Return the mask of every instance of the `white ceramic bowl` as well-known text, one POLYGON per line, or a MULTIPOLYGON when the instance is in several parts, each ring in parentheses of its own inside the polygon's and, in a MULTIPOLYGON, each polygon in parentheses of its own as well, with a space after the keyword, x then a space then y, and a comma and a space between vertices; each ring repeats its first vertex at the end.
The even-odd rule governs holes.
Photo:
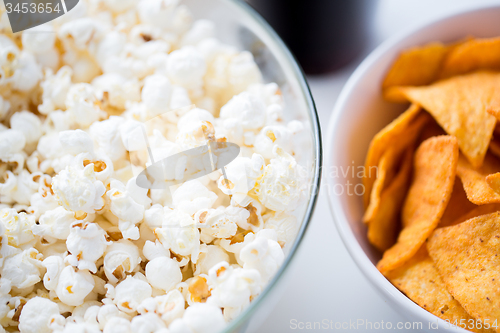
MULTIPOLYGON (((404 317, 408 320, 423 322, 423 329, 428 331, 428 323, 438 323, 441 330, 451 332, 464 331, 450 325, 426 311, 414 303, 396 288, 376 269, 375 265, 382 255, 368 243, 366 233, 367 231, 361 220, 363 213, 362 196, 347 194, 349 186, 351 194, 355 188, 349 184, 361 184, 361 179, 352 176, 352 167, 363 166, 370 141, 374 135, 403 111, 404 106, 385 102, 381 95, 381 84, 386 72, 399 53, 404 49, 434 41, 450 42, 458 40, 470 35, 478 37, 491 37, 500 35, 500 6, 492 6, 455 14, 441 19, 416 29, 401 34, 385 42, 369 55, 356 70, 345 85, 338 99, 327 131, 325 168, 324 173, 329 194, 329 201, 332 214, 341 237, 350 254, 362 272, 378 291, 382 298, 404 317), (332 167, 348 173, 348 177, 333 177, 332 167)), ((361 192, 360 186, 357 193, 361 192)))

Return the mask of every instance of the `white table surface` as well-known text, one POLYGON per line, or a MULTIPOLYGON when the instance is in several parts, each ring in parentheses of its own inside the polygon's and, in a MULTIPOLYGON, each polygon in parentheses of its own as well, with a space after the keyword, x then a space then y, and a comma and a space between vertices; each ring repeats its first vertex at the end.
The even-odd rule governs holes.
MULTIPOLYGON (((260 332, 278 332, 301 331, 294 323, 320 322, 324 320, 343 323, 360 319, 371 322, 391 322, 394 326, 399 322, 407 321, 381 299, 359 270, 347 252, 337 232, 329 210, 326 193, 321 190, 314 215, 301 246, 290 269, 286 290, 278 304, 261 327, 260 332)), ((362 56, 344 69, 324 76, 312 76, 308 78, 319 115, 324 139, 332 110, 337 97, 349 76, 365 56, 379 44, 396 33, 460 10, 491 4, 500 4, 500 0, 380 0, 375 12, 370 45, 362 56)), ((372 330, 360 329, 341 329, 340 331, 368 332, 372 330)), ((417 330, 405 330, 405 332, 417 332, 417 330)), ((325 142, 324 151, 329 148, 325 142)), ((304 328, 303 331, 313 331, 304 328)))

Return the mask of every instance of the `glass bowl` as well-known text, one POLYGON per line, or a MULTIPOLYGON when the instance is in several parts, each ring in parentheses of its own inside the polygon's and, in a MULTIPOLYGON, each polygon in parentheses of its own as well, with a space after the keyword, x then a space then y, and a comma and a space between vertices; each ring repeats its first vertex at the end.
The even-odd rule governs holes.
POLYGON ((251 302, 248 308, 238 317, 229 323, 224 332, 252 332, 256 331, 278 301, 281 293, 284 289, 284 276, 301 242, 312 215, 319 189, 322 157, 321 136, 319 121, 312 96, 304 75, 299 65, 283 42, 268 24, 248 5, 242 1, 220 0, 186 0, 182 2, 189 7, 196 19, 201 18, 210 19, 216 23, 216 36, 223 42, 251 52, 262 73, 264 82, 275 82, 279 86, 285 101, 285 120, 301 120, 310 134, 303 142, 307 156, 301 156, 299 164, 306 166, 309 171, 308 190, 307 200, 298 210, 299 231, 293 243, 285 246, 285 260, 276 274, 259 296, 251 302))

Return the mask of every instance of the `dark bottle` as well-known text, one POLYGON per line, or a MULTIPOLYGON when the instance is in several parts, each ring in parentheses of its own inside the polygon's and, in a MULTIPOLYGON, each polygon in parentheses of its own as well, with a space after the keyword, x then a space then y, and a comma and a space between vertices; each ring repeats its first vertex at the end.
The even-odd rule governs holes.
POLYGON ((246 0, 253 7, 267 20, 289 47, 296 57, 306 73, 311 74, 318 74, 328 72, 340 68, 355 58, 362 51, 366 44, 372 9, 377 0, 246 0))

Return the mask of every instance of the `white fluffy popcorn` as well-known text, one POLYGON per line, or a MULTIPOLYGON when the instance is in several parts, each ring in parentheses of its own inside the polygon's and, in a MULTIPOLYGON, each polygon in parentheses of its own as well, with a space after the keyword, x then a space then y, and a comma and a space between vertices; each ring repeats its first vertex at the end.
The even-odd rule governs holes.
MULTIPOLYGON (((119 333, 188 333, 218 332, 245 310, 249 303, 259 295, 284 261, 283 249, 292 244, 300 226, 293 211, 301 205, 307 175, 295 160, 306 148, 302 122, 289 120, 291 113, 277 83, 265 83, 252 54, 217 40, 217 23, 202 18, 195 21, 182 0, 82 0, 69 13, 48 24, 41 25, 16 37, 0 33, 0 319, 1 331, 119 333), (215 142, 239 145, 239 155, 220 170, 222 156, 211 152, 215 142), (201 146, 205 153, 200 158, 187 151, 201 146), (146 168, 149 180, 136 182, 138 175, 146 168)), ((0 28, 9 24, 5 12, 0 19, 0 28)))
POLYGON ((146 273, 146 277, 151 285, 152 287, 163 290, 167 292, 173 289, 176 285, 182 281, 182 274, 178 265, 176 261, 167 257, 157 257, 147 263, 145 271, 146 273))
POLYGON ((56 303, 52 302, 52 301, 42 297, 34 297, 27 302, 23 307, 19 319, 19 329, 24 333, 48 333, 52 331, 49 327, 50 319, 54 316, 59 315, 59 308, 56 303))
POLYGON ((223 261, 212 267, 209 271, 209 280, 213 286, 212 295, 212 301, 222 308, 240 308, 246 305, 250 302, 250 298, 259 294, 261 289, 261 277, 259 271, 254 269, 236 268, 231 267, 227 262, 223 261))
POLYGON ((29 215, 25 213, 19 213, 14 209, 6 209, 0 209, 0 222, 5 229, 5 235, 7 238, 9 245, 17 247, 27 244, 34 241, 34 236, 31 229, 35 223, 33 216, 29 215))
POLYGON ((153 230, 156 236, 165 248, 179 255, 184 256, 190 255, 193 262, 195 263, 199 254, 200 244, 200 233, 193 218, 189 214, 177 209, 172 209, 165 207, 162 213, 161 208, 159 214, 151 214, 153 211, 146 215, 146 223, 151 226, 157 226, 158 221, 161 221, 161 227, 157 227, 153 230))
POLYGON ((42 124, 39 118, 34 114, 28 111, 22 111, 14 114, 10 119, 11 129, 17 130, 23 133, 26 140, 26 144, 31 144, 36 143, 42 134, 41 125, 42 124))
POLYGON ((58 70, 56 74, 53 74, 52 70, 47 70, 45 74, 45 79, 41 83, 41 87, 43 91, 42 99, 43 103, 38 106, 39 113, 46 115, 58 109, 66 109, 66 96, 71 85, 72 69, 67 66, 63 66, 58 70))
POLYGON ((95 282, 90 272, 86 270, 80 270, 76 271, 74 267, 70 266, 66 266, 59 275, 57 287, 55 291, 59 299, 64 303, 73 306, 77 306, 83 304, 85 298, 94 288, 95 282))
POLYGON ((250 243, 244 246, 241 250, 239 256, 243 263, 243 269, 255 269, 260 273, 263 283, 266 283, 276 272, 284 260, 284 253, 277 241, 277 236, 275 230, 265 229, 257 233, 255 239, 250 243))
POLYGON ((103 196, 106 190, 102 182, 98 180, 94 171, 94 166, 90 164, 82 168, 75 166, 68 166, 53 178, 52 188, 60 203, 66 209, 76 212, 82 211, 88 214, 94 213, 96 210, 100 210, 104 204, 103 196))
POLYGON ((292 211, 297 205, 304 192, 305 177, 306 173, 302 166, 297 164, 294 158, 276 145, 272 152, 275 157, 271 161, 265 168, 263 175, 259 180, 255 190, 260 201, 263 205, 269 209, 277 211, 292 211))
POLYGON ((132 313, 136 311, 140 303, 152 295, 152 287, 145 281, 137 277, 128 276, 125 280, 121 282, 115 287, 108 284, 107 287, 109 297, 113 299, 113 303, 117 305, 118 309, 126 313, 132 313))
POLYGON ((94 122, 100 119, 103 113, 99 106, 95 90, 90 84, 84 83, 79 83, 71 86, 68 90, 65 103, 67 110, 72 117, 74 122, 80 126, 84 127, 88 127, 94 122))
POLYGON ((104 271, 106 276, 111 283, 115 283, 124 278, 126 273, 131 273, 137 266, 142 261, 137 246, 128 240, 122 240, 112 243, 107 249, 104 258, 104 271))
POLYGON ((2 277, 10 281, 12 286, 21 289, 28 288, 34 285, 40 281, 41 270, 42 266, 41 260, 42 256, 35 248, 31 248, 14 255, 5 259, 2 268, 2 277))
POLYGON ((189 90, 199 88, 202 84, 202 78, 206 71, 206 64, 202 56, 198 53, 194 47, 190 46, 186 46, 170 53, 167 62, 167 73, 172 82, 181 86, 189 90))
POLYGON ((221 108, 220 117, 224 119, 235 118, 241 123, 244 129, 250 129, 254 130, 259 129, 265 124, 266 118, 266 107, 262 100, 255 96, 247 92, 243 92, 233 97, 226 105, 221 108))
POLYGON ((95 263, 104 253, 108 244, 106 240, 106 232, 95 223, 83 222, 75 222, 72 226, 68 237, 66 241, 67 249, 71 254, 66 258, 67 262, 79 269, 87 269, 92 272, 95 273, 97 269, 95 263))
POLYGON ((71 224, 77 221, 75 218, 75 213, 67 210, 60 206, 52 210, 47 211, 41 215, 38 222, 34 225, 33 224, 32 230, 35 235, 40 236, 49 241, 51 238, 63 240, 67 239, 70 234, 71 224))
POLYGON ((193 215, 198 211, 202 209, 206 209, 211 208, 213 204, 217 199, 217 195, 213 192, 207 189, 202 183, 197 180, 193 180, 187 182, 183 184, 174 192, 172 196, 173 202, 174 207, 187 213, 193 215))

